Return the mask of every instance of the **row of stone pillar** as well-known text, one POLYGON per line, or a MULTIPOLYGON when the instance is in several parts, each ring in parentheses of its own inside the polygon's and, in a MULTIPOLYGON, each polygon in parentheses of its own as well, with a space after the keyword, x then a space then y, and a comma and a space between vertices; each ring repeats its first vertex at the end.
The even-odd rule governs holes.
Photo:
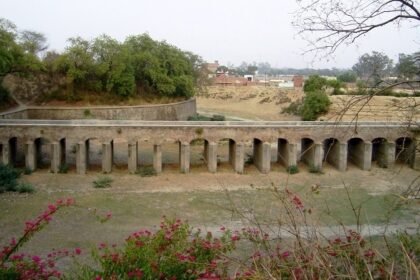
MULTIPOLYGON (((325 160, 341 171, 346 171, 348 158, 363 170, 370 170, 372 159, 372 142, 359 141, 349 149, 347 142, 342 143, 337 141, 333 141, 326 152, 323 143, 311 143, 306 146, 281 140, 278 144, 278 161, 287 167, 296 165, 300 160, 311 166, 321 169, 325 160)), ((255 139, 253 145, 253 157, 254 165, 263 173, 269 173, 271 162, 271 144, 255 139)), ((229 140, 229 161, 236 173, 243 173, 245 161, 245 143, 229 140)), ((388 168, 395 163, 396 143, 384 142, 379 145, 375 158, 388 168)), ((89 141, 81 141, 76 144, 76 168, 78 174, 85 174, 89 163, 89 141)), ((50 143, 51 149, 51 172, 58 172, 65 159, 65 146, 63 142, 58 141, 50 143)), ((25 167, 34 171, 37 167, 40 145, 33 141, 26 141, 25 146, 25 167)), ((209 171, 213 173, 217 171, 217 142, 204 141, 204 158, 209 171)), ((102 142, 102 172, 107 173, 112 172, 113 160, 113 141, 102 142)), ((190 144, 186 142, 179 142, 179 157, 180 171, 188 174, 190 167, 190 144)), ((130 173, 136 173, 138 166, 138 142, 129 142, 128 147, 128 169, 130 173)), ((153 147, 153 167, 158 174, 162 171, 162 146, 156 143, 153 147)), ((2 147, 2 162, 6 164, 12 163, 12 146, 6 142, 2 147)))

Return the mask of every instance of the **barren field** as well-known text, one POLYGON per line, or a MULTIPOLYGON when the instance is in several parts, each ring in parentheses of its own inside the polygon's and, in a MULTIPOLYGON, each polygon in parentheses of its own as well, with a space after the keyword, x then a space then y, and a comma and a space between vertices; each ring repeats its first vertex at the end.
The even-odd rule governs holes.
POLYGON ((201 94, 197 97, 197 110, 203 114, 223 114, 229 119, 266 120, 274 121, 279 120, 297 120, 300 118, 292 115, 281 114, 282 108, 286 107, 293 101, 302 98, 303 92, 299 91, 279 89, 274 87, 254 86, 210 86, 207 93, 201 94))
MULTIPOLYGON (((286 107, 292 102, 302 98, 304 94, 301 90, 291 90, 279 89, 275 87, 253 86, 210 86, 207 93, 201 94, 197 97, 197 103, 198 111, 203 114, 222 114, 226 115, 228 119, 240 119, 276 121, 281 120, 299 120, 299 117, 282 113, 282 109, 286 107)), ((319 118, 322 120, 336 120, 351 121, 356 119, 359 121, 397 121, 420 120, 420 112, 416 106, 420 103, 420 97, 410 98, 402 98, 382 96, 375 96, 369 99, 361 96, 329 96, 332 103, 329 113, 319 118)))

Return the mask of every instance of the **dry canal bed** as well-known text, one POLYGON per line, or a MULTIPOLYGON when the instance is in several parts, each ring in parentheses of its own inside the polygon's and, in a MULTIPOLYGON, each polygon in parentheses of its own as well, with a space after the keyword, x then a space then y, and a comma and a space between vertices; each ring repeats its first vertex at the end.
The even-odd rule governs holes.
POLYGON ((53 248, 69 248, 80 247, 88 250, 102 241, 120 243, 129 234, 141 228, 155 229, 164 215, 188 220, 193 226, 216 231, 222 225, 228 228, 238 228, 242 226, 240 217, 228 210, 234 205, 249 216, 252 211, 259 220, 269 220, 277 216, 282 207, 271 191, 273 185, 282 188, 287 186, 301 197, 307 209, 311 209, 310 220, 321 227, 334 226, 338 220, 349 226, 356 223, 344 186, 346 185, 353 203, 357 207, 361 207, 360 221, 365 224, 381 226, 389 222, 395 227, 403 229, 408 225, 414 225, 420 221, 419 200, 407 200, 396 210, 391 209, 400 198, 395 195, 410 184, 420 173, 404 166, 397 166, 392 171, 375 167, 369 173, 350 166, 348 172, 339 172, 332 168, 326 167, 323 174, 312 174, 303 170, 299 174, 292 175, 276 170, 267 175, 260 174, 257 170, 248 169, 246 174, 239 175, 227 170, 216 174, 210 174, 203 168, 192 169, 191 174, 179 174, 177 169, 167 169, 160 175, 153 177, 142 177, 117 170, 108 176, 113 179, 112 187, 107 189, 94 189, 92 182, 105 175, 92 171, 85 175, 78 175, 71 171, 67 174, 53 174, 44 169, 23 177, 22 180, 34 184, 38 191, 33 194, 0 194, 0 244, 7 242, 11 237, 19 235, 23 230, 25 221, 32 219, 44 210, 49 203, 61 198, 73 197, 76 201, 76 207, 71 207, 59 213, 50 224, 27 245, 23 249, 28 252, 41 254, 49 251, 53 248), (93 214, 96 208, 97 214, 104 215, 109 211, 113 214, 112 219, 102 225, 93 214), (319 193, 315 192, 311 186, 318 186, 319 193))

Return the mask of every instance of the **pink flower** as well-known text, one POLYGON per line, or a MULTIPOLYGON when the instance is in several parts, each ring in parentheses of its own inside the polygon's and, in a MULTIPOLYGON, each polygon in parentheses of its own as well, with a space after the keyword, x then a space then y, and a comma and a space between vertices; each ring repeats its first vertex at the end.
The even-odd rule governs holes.
POLYGON ((52 212, 57 210, 57 207, 55 205, 51 204, 49 206, 48 204, 48 209, 52 212))
POLYGON ((232 241, 238 241, 240 239, 239 236, 235 235, 234 234, 231 238, 232 241))
POLYGON ((286 251, 282 253, 281 256, 281 257, 286 258, 290 256, 290 252, 288 251, 286 251))
POLYGON ((33 256, 32 259, 35 263, 39 263, 41 260, 42 259, 38 256, 33 256))
POLYGON ((75 248, 75 253, 76 255, 80 255, 82 251, 81 250, 80 248, 75 248))

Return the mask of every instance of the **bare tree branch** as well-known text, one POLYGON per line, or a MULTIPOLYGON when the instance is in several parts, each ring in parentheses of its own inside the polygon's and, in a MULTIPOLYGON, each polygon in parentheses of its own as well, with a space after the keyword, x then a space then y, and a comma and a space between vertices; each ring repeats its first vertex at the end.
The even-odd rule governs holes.
POLYGON ((293 24, 297 29, 299 34, 304 40, 308 42, 308 48, 306 52, 315 53, 315 56, 327 56, 332 54, 343 44, 348 45, 357 41, 360 37, 369 33, 374 30, 393 23, 399 24, 403 22, 411 22, 417 26, 420 22, 420 14, 418 1, 403 0, 359 0, 355 1, 337 0, 319 0, 315 1, 305 0, 297 0, 299 8, 295 15, 293 24))

